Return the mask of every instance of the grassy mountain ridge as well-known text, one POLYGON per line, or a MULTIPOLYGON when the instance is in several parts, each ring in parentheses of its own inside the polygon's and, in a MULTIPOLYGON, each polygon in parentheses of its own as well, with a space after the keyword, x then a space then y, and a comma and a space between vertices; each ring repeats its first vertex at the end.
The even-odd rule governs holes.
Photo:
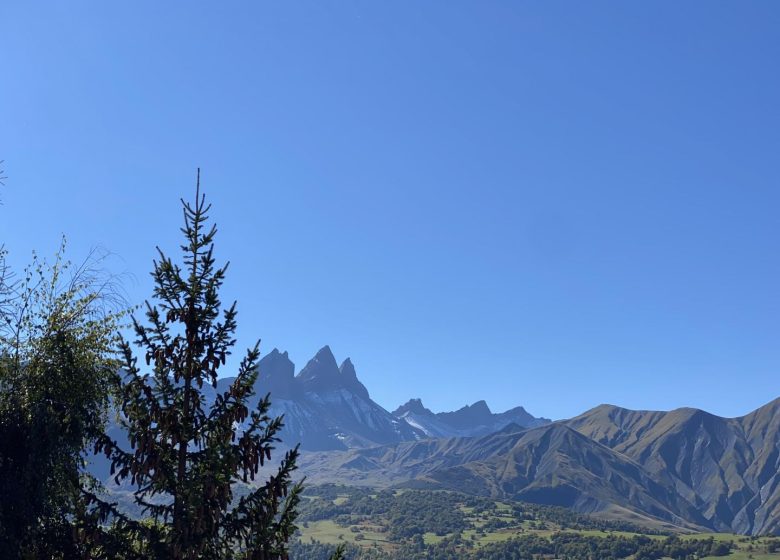
POLYGON ((531 429, 511 428, 484 437, 432 439, 337 453, 305 454, 301 465, 305 473, 315 482, 337 481, 351 484, 424 488, 440 488, 570 507, 577 511, 607 515, 631 513, 688 527, 751 534, 780 533, 780 398, 741 418, 723 418, 692 408, 669 411, 634 411, 604 404, 574 418, 531 429))
POLYGON ((780 444, 780 399, 776 399, 745 416, 734 418, 723 418, 697 409, 685 408, 667 412, 635 411, 602 405, 565 423, 586 436, 638 462, 655 478, 673 486, 676 491, 699 509, 714 529, 741 532, 775 532, 779 530, 780 479, 778 475, 780 444))

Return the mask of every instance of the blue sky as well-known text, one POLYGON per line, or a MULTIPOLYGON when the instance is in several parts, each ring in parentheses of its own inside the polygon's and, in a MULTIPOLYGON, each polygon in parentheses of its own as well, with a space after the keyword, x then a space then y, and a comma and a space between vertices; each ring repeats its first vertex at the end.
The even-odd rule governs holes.
POLYGON ((633 408, 701 407, 725 415, 740 415, 780 394, 780 33, 780 5, 775 2, 250 2, 220 3, 164 2, 6 2, 0 5, 0 153, 8 177, 0 205, 0 236, 19 267, 34 249, 51 254, 63 232, 76 261, 96 244, 113 252, 111 271, 132 273, 125 287, 131 300, 140 301, 151 292, 148 275, 156 244, 172 252, 178 246, 179 196, 191 196, 198 165, 219 226, 218 256, 232 261, 224 298, 238 298, 241 346, 261 337, 263 350, 286 349, 300 368, 323 344, 330 344, 339 360, 350 355, 375 400, 390 409, 416 396, 434 410, 448 410, 484 398, 497 411, 521 404, 534 414, 561 419, 606 401, 633 408))

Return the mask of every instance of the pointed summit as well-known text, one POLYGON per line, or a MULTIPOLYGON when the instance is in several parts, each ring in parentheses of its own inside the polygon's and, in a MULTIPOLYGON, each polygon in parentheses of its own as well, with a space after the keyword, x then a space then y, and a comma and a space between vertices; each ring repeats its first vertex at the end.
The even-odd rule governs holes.
POLYGON ((316 360, 321 359, 328 360, 332 360, 335 364, 335 358, 329 345, 325 345, 318 351, 314 358, 316 360))
POLYGON ((319 382, 327 380, 333 380, 337 378, 339 374, 339 368, 330 347, 326 345, 320 349, 312 359, 305 366, 298 375, 299 380, 305 382, 319 382))
POLYGON ((327 344, 321 349, 317 353, 300 372, 296 378, 303 387, 306 392, 332 391, 342 389, 348 390, 363 398, 368 399, 369 395, 367 390, 357 378, 354 367, 349 359, 345 360, 340 369, 330 348, 327 344))
MULTIPOLYGON (((274 374, 284 372, 284 376, 291 371, 294 371, 294 365, 290 359, 287 351, 281 352, 276 348, 275 348, 259 361, 264 364, 269 368, 273 368, 274 374)), ((265 373, 271 375, 270 371, 265 373)))
POLYGON ((341 375, 346 378, 353 379, 357 379, 356 371, 352 362, 349 357, 344 360, 339 368, 341 375))
POLYGON ((294 366, 293 362, 289 359, 287 351, 281 352, 275 348, 258 362, 258 368, 259 373, 255 388, 255 393, 261 397, 270 392, 273 397, 284 399, 292 398, 295 394, 294 366))
POLYGON ((363 384, 358 380, 355 368, 350 358, 347 358, 341 365, 339 369, 341 376, 341 380, 344 386, 365 399, 369 399, 369 393, 363 384))
POLYGON ((549 422, 549 420, 544 418, 536 418, 526 411, 521 405, 499 414, 494 414, 495 421, 499 423, 516 424, 522 427, 528 427, 545 424, 549 422))

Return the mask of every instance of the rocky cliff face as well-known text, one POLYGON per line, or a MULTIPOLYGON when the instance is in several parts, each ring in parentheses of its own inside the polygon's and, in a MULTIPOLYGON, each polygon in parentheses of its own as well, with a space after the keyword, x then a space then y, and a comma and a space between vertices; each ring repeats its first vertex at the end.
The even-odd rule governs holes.
MULTIPOLYGON (((295 375, 295 367, 287 353, 274 349, 259 362, 255 401, 270 392, 273 414, 285 414, 285 427, 281 435, 283 444, 290 445, 299 443, 304 450, 333 450, 366 447, 428 438, 485 434, 498 430, 513 422, 526 426, 545 421, 536 419, 520 407, 501 414, 493 414, 483 400, 454 412, 435 414, 424 407, 419 399, 411 401, 392 414, 372 400, 367 389, 358 378, 354 364, 348 357, 339 365, 330 348, 325 346, 295 375)), ((224 390, 233 379, 227 378, 220 380, 217 390, 224 390)))
MULTIPOLYGON (((419 399, 411 402, 393 415, 371 399, 369 392, 359 379, 353 362, 348 357, 339 365, 329 346, 324 346, 305 365, 296 376, 296 367, 287 353, 274 349, 259 361, 255 393, 248 404, 253 409, 260 399, 271 393, 271 416, 284 415, 284 427, 281 433, 281 446, 290 447, 299 444, 303 450, 317 451, 362 448, 427 438, 483 434, 500 429, 513 422, 530 425, 537 421, 520 407, 499 415, 492 414, 483 401, 451 413, 434 414, 423 406, 419 399)), ((220 378, 215 389, 207 385, 202 388, 207 404, 229 388, 234 378, 220 378)), ((97 457, 95 471, 101 479, 107 468, 97 457)), ((114 424, 109 430, 120 440, 124 439, 122 430, 114 424)))
POLYGON ((342 449, 391 443, 416 439, 420 435, 409 426, 399 421, 371 399, 365 386, 358 380, 354 366, 349 358, 338 364, 330 348, 326 345, 305 365, 297 376, 293 374, 295 369, 286 352, 282 353, 275 349, 259 362, 259 377, 255 386, 257 398, 271 392, 271 415, 284 414, 285 426, 281 435, 283 444, 290 445, 300 443, 302 448, 313 450, 342 449))

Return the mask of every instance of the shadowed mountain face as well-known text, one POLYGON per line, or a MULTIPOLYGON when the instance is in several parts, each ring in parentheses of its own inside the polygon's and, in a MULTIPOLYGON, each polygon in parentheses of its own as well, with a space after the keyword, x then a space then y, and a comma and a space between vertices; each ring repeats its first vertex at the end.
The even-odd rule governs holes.
MULTIPOLYGON (((253 404, 267 393, 271 393, 271 414, 284 414, 285 427, 281 435, 284 445, 293 445, 299 441, 303 450, 334 450, 373 446, 434 437, 488 433, 514 422, 529 425, 539 421, 519 407, 502 415, 491 414, 484 401, 450 414, 465 428, 459 429, 444 420, 438 429, 427 429, 426 418, 417 423, 397 414, 391 414, 371 399, 368 391, 358 378, 352 361, 348 358, 339 365, 329 347, 325 346, 295 375, 295 367, 286 353, 274 349, 258 363, 259 374, 255 389, 256 395, 253 404), (469 410, 480 408, 479 423, 470 426, 469 410)), ((225 390, 232 381, 232 377, 219 380, 218 391, 225 390)), ((437 418, 418 401, 420 408, 437 418)))
POLYGON ((284 399, 293 399, 303 394, 295 380, 294 366, 293 362, 289 359, 287 352, 280 353, 277 349, 273 349, 274 350, 261 359, 258 365, 258 369, 261 373, 262 377, 262 381, 256 387, 256 394, 262 396, 266 393, 271 393, 275 398, 284 399))
POLYGON ((568 507, 584 513, 619 511, 633 513, 635 517, 668 522, 693 528, 706 527, 706 521, 694 507, 671 488, 656 481, 638 464, 560 423, 525 430, 517 427, 483 437, 438 439, 336 453, 305 453, 300 467, 312 483, 338 481, 347 484, 457 490, 463 492, 568 507))
MULTIPOLYGON (((325 346, 308 362, 298 375, 294 375, 294 366, 286 352, 282 353, 275 349, 258 363, 259 374, 255 389, 255 400, 271 392, 271 415, 283 414, 285 426, 281 435, 284 444, 289 445, 300 443, 302 448, 314 450, 341 449, 391 443, 416 439, 419 435, 406 424, 400 422, 370 398, 368 391, 358 379, 352 363, 348 358, 339 366, 329 347, 325 346)), ((225 379, 220 381, 226 388, 231 380, 225 379)))
POLYGON ((651 475, 669 485, 699 509, 713 529, 750 533, 779 532, 780 526, 780 462, 778 454, 780 447, 780 398, 743 417, 737 418, 723 418, 695 409, 680 409, 669 412, 634 411, 603 405, 567 422, 569 426, 586 436, 640 463, 651 475))
MULTIPOLYGON (((332 454, 306 454, 302 469, 315 481, 340 481, 345 483, 443 488, 569 507, 581 512, 655 519, 689 527, 754 534, 780 533, 780 398, 741 418, 724 419, 693 408, 666 412, 634 411, 603 405, 570 420, 525 430, 515 425, 487 436, 440 439, 332 454)), ((426 414, 415 402, 400 413, 426 414)))
MULTIPOLYGON (((287 353, 274 349, 259 361, 255 393, 247 404, 253 409, 260 399, 271 393, 271 416, 284 415, 284 427, 280 435, 284 447, 299 444, 302 449, 316 451, 362 448, 442 436, 482 434, 500 429, 514 422, 525 426, 540 422, 520 407, 502 414, 491 414, 484 401, 443 416, 452 415, 463 428, 457 428, 446 421, 441 421, 439 429, 430 429, 429 424, 436 426, 438 416, 424 408, 418 399, 409 405, 424 416, 419 426, 401 415, 393 415, 372 400, 367 389, 359 380, 353 362, 348 358, 339 365, 329 347, 325 345, 296 375, 294 365, 287 353), (480 424, 469 426, 469 412, 473 409, 481 409, 480 424)), ((207 405, 219 394, 227 391, 235 378, 227 377, 218 380, 216 390, 209 386, 202 387, 207 405)), ((98 457, 93 459, 93 470, 98 477, 104 479, 109 467, 98 457)), ((123 431, 113 423, 108 429, 119 441, 124 439, 123 431)))

